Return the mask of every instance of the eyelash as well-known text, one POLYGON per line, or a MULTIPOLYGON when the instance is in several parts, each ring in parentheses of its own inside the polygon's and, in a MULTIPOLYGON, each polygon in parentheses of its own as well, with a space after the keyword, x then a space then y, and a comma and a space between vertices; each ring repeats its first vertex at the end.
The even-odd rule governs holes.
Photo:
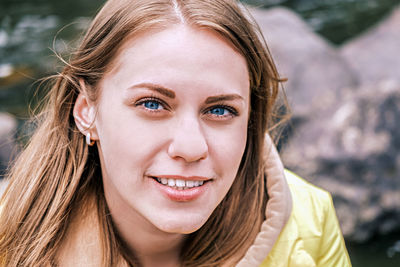
POLYGON ((147 111, 152 112, 159 112, 163 109, 151 109, 144 106, 144 104, 150 102, 154 102, 158 104, 164 109, 168 110, 169 106, 163 101, 160 99, 156 97, 150 96, 152 97, 149 97, 143 98, 136 102, 135 104, 136 108, 137 106, 141 106, 147 110, 147 111))
MULTIPOLYGON (((161 110, 168 110, 169 106, 165 102, 158 98, 154 96, 149 96, 151 97, 146 97, 139 100, 135 103, 135 107, 141 106, 149 112, 161 112, 161 110), (162 109, 151 109, 144 106, 144 104, 149 102, 154 102, 160 105, 161 105, 162 109)), ((231 117, 235 117, 239 115, 239 113, 234 107, 227 105, 216 105, 214 106, 208 107, 205 111, 206 114, 209 114, 214 117, 222 118, 231 117), (230 113, 226 115, 221 115, 213 114, 209 113, 213 110, 220 108, 225 109, 230 113)))
POLYGON ((206 113, 208 113, 212 116, 218 117, 220 118, 231 117, 235 117, 239 115, 239 114, 236 109, 230 106, 226 105, 215 105, 217 106, 212 106, 206 109, 206 113), (230 113, 226 115, 222 115, 212 114, 210 112, 215 109, 219 109, 217 108, 221 108, 226 110, 230 113))

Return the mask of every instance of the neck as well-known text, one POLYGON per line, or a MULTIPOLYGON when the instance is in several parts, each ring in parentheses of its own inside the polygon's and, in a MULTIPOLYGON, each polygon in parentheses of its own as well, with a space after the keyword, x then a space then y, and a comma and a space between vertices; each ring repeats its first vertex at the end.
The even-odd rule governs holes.
POLYGON ((140 266, 147 267, 177 267, 181 265, 180 255, 185 236, 184 234, 167 233, 160 230, 153 225, 144 218, 139 215, 133 216, 135 217, 118 214, 118 210, 111 211, 113 220, 118 232, 126 247, 127 256, 133 259, 139 260, 140 266))
MULTIPOLYGON (((131 230, 127 233, 119 227, 117 228, 127 247, 128 257, 133 258, 140 261, 140 266, 147 267, 177 267, 181 265, 180 253, 182 247, 183 239, 182 235, 175 234, 157 235, 158 234, 137 230, 133 234, 131 230)), ((135 229, 134 227, 129 229, 135 229)))

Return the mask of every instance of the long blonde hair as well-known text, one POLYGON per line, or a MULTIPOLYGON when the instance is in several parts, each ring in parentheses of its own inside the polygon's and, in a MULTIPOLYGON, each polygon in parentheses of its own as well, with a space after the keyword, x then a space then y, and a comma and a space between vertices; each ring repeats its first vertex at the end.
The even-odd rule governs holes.
POLYGON ((47 98, 47 103, 38 118, 39 126, 36 132, 8 175, 10 183, 1 201, 2 205, 0 220, 0 258, 6 266, 43 266, 51 264, 67 230, 73 212, 81 206, 89 196, 95 196, 97 205, 102 236, 103 262, 104 266, 112 266, 124 255, 122 242, 118 238, 107 209, 102 186, 99 158, 95 147, 88 147, 76 126, 72 114, 74 103, 81 89, 79 79, 87 84, 89 98, 96 103, 98 95, 97 85, 112 63, 118 50, 128 37, 153 27, 167 27, 172 24, 184 23, 190 26, 210 29, 221 35, 243 55, 248 64, 251 96, 251 110, 248 125, 248 140, 237 176, 229 192, 204 225, 197 231, 189 235, 181 254, 182 266, 220 266, 236 255, 245 253, 240 248, 247 247, 253 241, 263 220, 267 199, 262 152, 264 133, 275 124, 273 108, 278 95, 280 79, 264 40, 257 26, 234 0, 109 0, 96 16, 83 39, 62 72, 52 77, 52 86, 47 98))

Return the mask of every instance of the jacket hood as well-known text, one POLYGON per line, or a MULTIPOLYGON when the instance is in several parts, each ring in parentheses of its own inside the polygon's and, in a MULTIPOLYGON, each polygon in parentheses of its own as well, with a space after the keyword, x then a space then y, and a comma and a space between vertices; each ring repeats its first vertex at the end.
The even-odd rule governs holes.
POLYGON ((269 198, 266 208, 266 219, 262 224, 261 229, 252 245, 248 250, 245 255, 236 266, 239 267, 252 267, 259 266, 268 255, 278 238, 282 230, 289 218, 292 210, 292 197, 284 173, 284 168, 278 153, 269 135, 266 135, 265 139, 264 156, 264 160, 266 165, 267 187, 269 198))

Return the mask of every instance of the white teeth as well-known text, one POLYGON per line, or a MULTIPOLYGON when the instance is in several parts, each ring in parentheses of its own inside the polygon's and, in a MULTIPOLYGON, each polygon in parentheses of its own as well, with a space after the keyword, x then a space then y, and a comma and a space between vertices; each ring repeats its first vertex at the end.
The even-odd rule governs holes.
POLYGON ((191 188, 200 186, 204 184, 204 181, 199 181, 187 180, 187 181, 180 179, 173 179, 167 178, 161 177, 163 178, 154 177, 159 183, 172 187, 173 187, 179 190, 183 190, 191 188))
POLYGON ((172 186, 171 187, 175 186, 176 182, 175 183, 175 179, 168 179, 168 186, 172 186))
POLYGON ((185 181, 183 180, 177 179, 176 182, 176 186, 179 187, 185 187, 186 185, 185 181))

